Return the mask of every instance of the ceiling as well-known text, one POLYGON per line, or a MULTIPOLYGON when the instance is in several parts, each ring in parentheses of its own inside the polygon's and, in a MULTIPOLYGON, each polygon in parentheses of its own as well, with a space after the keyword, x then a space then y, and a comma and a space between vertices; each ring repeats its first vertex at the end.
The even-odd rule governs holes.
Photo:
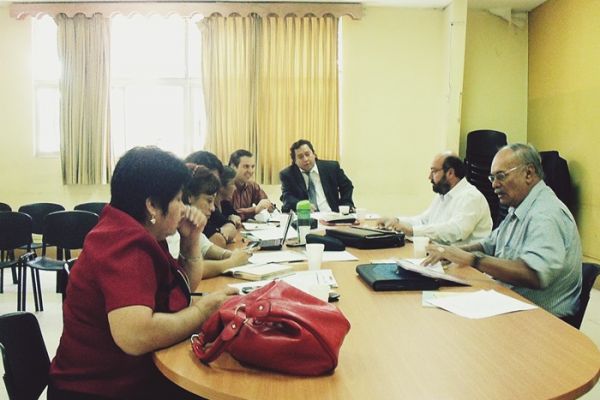
MULTIPOLYGON (((530 11, 547 0, 468 0, 468 8, 483 9, 510 9, 514 11, 530 11)), ((436 8, 443 8, 450 4, 452 0, 362 0, 357 2, 361 2, 366 5, 380 6, 401 7, 436 8)), ((333 2, 337 3, 350 2, 355 2, 354 0, 250 0, 250 2, 333 2)), ((69 2, 69 0, 0 0, 0 3, 45 2, 69 2)), ((99 0, 70 0, 70 2, 91 2, 99 0)), ((122 2, 125 0, 111 0, 114 2, 122 2)), ((229 0, 220 0, 224 2, 229 0)), ((141 0, 143 2, 149 0, 141 0)))

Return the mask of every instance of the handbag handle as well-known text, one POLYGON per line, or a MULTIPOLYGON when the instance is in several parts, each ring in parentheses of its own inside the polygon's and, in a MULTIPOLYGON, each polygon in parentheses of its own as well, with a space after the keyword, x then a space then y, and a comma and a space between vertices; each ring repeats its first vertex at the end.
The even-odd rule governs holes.
POLYGON ((197 334, 192 335, 190 339, 194 353, 203 363, 207 364, 217 359, 225 349, 228 343, 239 334, 242 326, 247 320, 245 312, 245 304, 241 304, 236 307, 233 319, 224 326, 221 332, 208 349, 206 347, 209 343, 206 342, 205 332, 201 332, 197 334))

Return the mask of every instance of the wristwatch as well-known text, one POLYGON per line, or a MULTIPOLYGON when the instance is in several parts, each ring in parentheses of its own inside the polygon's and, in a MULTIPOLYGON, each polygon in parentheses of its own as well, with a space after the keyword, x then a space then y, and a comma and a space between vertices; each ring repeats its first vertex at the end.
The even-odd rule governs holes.
POLYGON ((484 256, 481 256, 477 254, 473 254, 473 258, 471 264, 472 267, 476 269, 479 269, 480 263, 484 256))

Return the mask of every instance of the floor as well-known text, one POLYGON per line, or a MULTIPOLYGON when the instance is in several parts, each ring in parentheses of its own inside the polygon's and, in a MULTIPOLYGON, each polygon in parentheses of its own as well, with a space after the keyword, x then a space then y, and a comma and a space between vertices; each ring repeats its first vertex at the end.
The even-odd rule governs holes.
MULTIPOLYGON (((61 296, 54 291, 55 287, 55 273, 42 273, 42 284, 44 305, 45 311, 36 313, 39 322, 42 329, 48 351, 52 358, 57 348, 62 328, 61 296)), ((581 331, 593 340, 600 349, 600 290, 593 288, 590 298, 590 302, 587 309, 585 318, 581 327, 581 331)), ((0 295, 0 315, 16 311, 16 286, 11 283, 10 271, 5 271, 5 293, 0 295)), ((600 399, 600 384, 597 384, 591 391, 580 399, 588 400, 600 399)), ((30 285, 27 301, 27 310, 33 312, 34 308, 34 304, 31 291, 30 285)), ((0 384, 0 400, 7 400, 8 398, 3 381, 0 384)), ((0 362, 0 374, 3 374, 3 368, 0 362)), ((41 398, 45 398, 44 394, 41 398)))

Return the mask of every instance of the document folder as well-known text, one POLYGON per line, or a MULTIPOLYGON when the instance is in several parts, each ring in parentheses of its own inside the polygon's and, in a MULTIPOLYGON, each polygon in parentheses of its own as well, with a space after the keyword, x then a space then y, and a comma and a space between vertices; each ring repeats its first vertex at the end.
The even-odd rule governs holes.
POLYGON ((394 263, 373 263, 358 265, 356 268, 358 275, 370 286, 376 291, 390 291, 413 290, 433 290, 437 289, 441 286, 463 286, 456 282, 433 278, 424 276, 416 272, 406 270, 402 268, 398 268, 398 265, 394 263))

